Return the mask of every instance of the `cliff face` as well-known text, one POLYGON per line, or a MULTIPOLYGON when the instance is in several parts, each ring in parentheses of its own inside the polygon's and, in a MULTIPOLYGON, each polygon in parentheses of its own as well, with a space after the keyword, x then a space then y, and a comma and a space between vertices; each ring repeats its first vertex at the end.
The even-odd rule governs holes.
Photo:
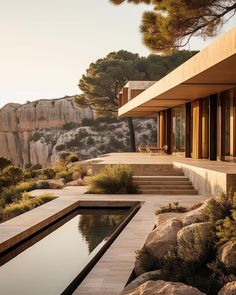
MULTIPOLYGON (((130 146, 128 125, 125 120, 116 120, 110 121, 105 119, 97 120, 93 119, 97 116, 89 109, 80 109, 74 102, 74 96, 53 100, 43 100, 27 103, 23 105, 11 103, 0 109, 0 156, 4 156, 12 160, 14 164, 24 167, 28 165, 34 165, 39 164, 44 167, 55 161, 64 153, 76 152, 81 159, 91 158, 104 153, 120 151, 129 151, 130 146)), ((137 144, 154 144, 156 139, 156 129, 154 120, 150 119, 148 120, 134 120, 137 144)))
POLYGON ((67 124, 71 123, 80 124, 83 118, 93 118, 93 113, 90 109, 83 110, 76 106, 74 102, 74 97, 69 97, 55 100, 40 100, 22 105, 18 104, 9 104, 3 107, 0 111, 0 155, 3 155, 9 158, 17 165, 24 166, 28 164, 34 165, 39 163, 45 166, 50 160, 50 156, 52 149, 52 143, 48 141, 48 144, 33 141, 32 138, 34 134, 37 130, 45 130, 60 129, 67 124))

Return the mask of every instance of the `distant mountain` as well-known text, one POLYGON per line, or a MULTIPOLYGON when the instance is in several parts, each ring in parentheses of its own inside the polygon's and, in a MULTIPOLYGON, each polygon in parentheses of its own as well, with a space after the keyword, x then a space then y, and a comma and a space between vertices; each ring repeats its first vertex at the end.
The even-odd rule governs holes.
MULTIPOLYGON (((58 99, 33 101, 22 105, 11 103, 0 109, 0 155, 11 159, 15 164, 23 167, 33 165, 40 164, 43 168, 59 158, 61 154, 66 153, 74 152, 78 154, 80 159, 87 159, 104 153, 120 151, 129 151, 129 131, 128 126, 125 120, 120 120, 104 118, 96 118, 96 114, 90 109, 82 109, 77 106, 74 101, 75 96, 71 96, 58 99)), ((134 120, 137 142, 140 144, 154 144, 156 135, 156 127, 153 119, 141 120, 142 119, 134 120)))

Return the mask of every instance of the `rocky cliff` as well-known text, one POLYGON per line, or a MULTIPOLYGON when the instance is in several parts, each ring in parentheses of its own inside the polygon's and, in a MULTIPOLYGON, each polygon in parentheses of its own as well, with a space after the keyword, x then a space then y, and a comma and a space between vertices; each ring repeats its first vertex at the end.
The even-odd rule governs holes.
MULTIPOLYGON (((81 159, 95 157, 100 154, 113 151, 129 151, 129 130, 126 122, 121 120, 109 120, 100 118, 95 120, 95 115, 91 109, 81 109, 75 104, 73 96, 59 99, 51 100, 39 100, 34 102, 30 102, 23 105, 10 103, 0 109, 0 154, 12 160, 17 165, 23 166, 40 164, 44 167, 53 161, 57 160, 62 153, 76 152, 81 159)), ((155 142, 155 125, 153 120, 135 120, 137 142, 142 144, 147 143, 155 142)))

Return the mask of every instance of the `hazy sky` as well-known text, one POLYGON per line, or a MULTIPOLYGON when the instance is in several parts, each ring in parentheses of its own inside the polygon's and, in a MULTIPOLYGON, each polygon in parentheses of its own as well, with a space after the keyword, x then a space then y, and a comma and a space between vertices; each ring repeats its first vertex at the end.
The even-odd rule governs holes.
MULTIPOLYGON (((9 102, 24 102, 41 98, 55 98, 74 94, 79 92, 77 85, 82 74, 90 64, 110 52, 124 49, 144 55, 151 53, 142 45, 141 36, 138 29, 143 11, 148 9, 148 6, 140 5, 136 6, 132 5, 113 6, 106 0, 0 0, 0 107, 9 102)), ((205 42, 199 39, 191 40, 191 49, 200 49, 206 46, 211 40, 205 42)), ((236 23, 235 17, 224 28, 225 32, 236 23)))

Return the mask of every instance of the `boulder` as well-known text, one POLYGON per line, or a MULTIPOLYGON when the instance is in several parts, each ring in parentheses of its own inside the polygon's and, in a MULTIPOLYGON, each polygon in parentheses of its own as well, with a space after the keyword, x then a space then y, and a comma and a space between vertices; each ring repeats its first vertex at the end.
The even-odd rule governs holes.
POLYGON ((210 239, 214 236, 212 225, 208 222, 204 222, 202 223, 195 223, 188 226, 184 227, 178 232, 177 237, 177 246, 178 254, 179 258, 180 258, 185 261, 193 261, 191 262, 197 261, 204 256, 204 255, 209 244, 210 239))
POLYGON ((127 291, 136 288, 142 284, 147 281, 153 280, 156 281, 159 277, 161 272, 159 271, 161 270, 153 270, 155 271, 146 272, 142 274, 132 281, 129 285, 125 287, 124 291, 127 291))
POLYGON ((173 247, 177 245, 177 234, 182 227, 182 222, 178 219, 173 218, 169 220, 168 220, 159 226, 154 229, 148 236, 145 243, 145 247, 148 252, 152 255, 157 258, 161 258, 168 253, 169 250, 173 247))
POLYGON ((86 173, 87 176, 92 176, 92 168, 89 168, 86 173))
POLYGON ((206 295, 206 294, 191 286, 180 283, 168 282, 160 280, 156 281, 148 281, 137 287, 126 291, 125 290, 119 295, 206 295))
POLYGON ((81 178, 81 172, 76 171, 75 173, 74 171, 72 178, 73 176, 73 180, 77 180, 81 178))
POLYGON ((218 293, 218 295, 235 295, 236 293, 236 281, 232 281, 234 282, 230 282, 225 285, 218 293))
POLYGON ((183 221, 183 226, 187 226, 196 223, 206 222, 207 220, 207 218, 204 212, 207 203, 205 201, 204 204, 199 207, 184 214, 183 213, 182 223, 183 221))
POLYGON ((79 185, 79 181, 78 180, 74 180, 72 181, 71 181, 67 183, 66 182, 66 186, 78 186, 79 185))
POLYGON ((217 255, 219 260, 226 266, 224 267, 236 269, 236 242, 230 241, 229 241, 221 247, 218 251, 218 255, 217 255))
POLYGON ((147 272, 147 269, 146 271, 145 267, 142 262, 140 258, 138 257, 136 257, 134 269, 135 275, 138 276, 142 275, 142 274, 147 272))
POLYGON ((52 179, 53 180, 47 180, 39 181, 38 184, 40 185, 41 182, 46 183, 48 184, 48 188, 51 189, 62 189, 64 187, 64 183, 60 180, 56 180, 52 179))
POLYGON ((184 213, 179 213, 172 212, 168 213, 161 213, 156 216, 155 221, 155 226, 157 227, 161 225, 167 221, 168 220, 173 218, 177 218, 180 217, 180 219, 183 217, 184 213))

